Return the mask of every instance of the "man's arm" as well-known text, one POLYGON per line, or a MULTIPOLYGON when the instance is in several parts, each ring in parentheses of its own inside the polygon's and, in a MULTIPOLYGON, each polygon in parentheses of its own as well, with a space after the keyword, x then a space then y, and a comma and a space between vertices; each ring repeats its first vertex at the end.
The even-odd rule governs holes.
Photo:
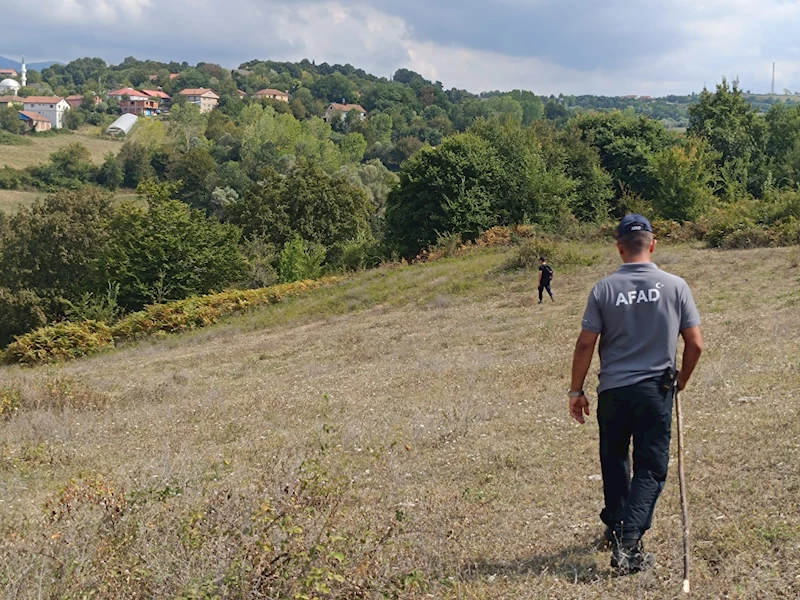
MULTIPOLYGON (((599 334, 586 330, 582 330, 578 338, 575 348, 573 359, 570 391, 577 392, 582 390, 584 382, 592 361, 594 350, 599 334)), ((581 424, 585 423, 584 415, 589 415, 589 408, 588 399, 583 395, 577 398, 570 398, 570 413, 573 418, 581 424)))
POLYGON ((683 390, 686 386, 690 378, 698 363, 704 348, 702 334, 699 326, 693 327, 681 330, 680 333, 684 340, 685 345, 682 360, 681 368, 677 376, 678 389, 683 390))

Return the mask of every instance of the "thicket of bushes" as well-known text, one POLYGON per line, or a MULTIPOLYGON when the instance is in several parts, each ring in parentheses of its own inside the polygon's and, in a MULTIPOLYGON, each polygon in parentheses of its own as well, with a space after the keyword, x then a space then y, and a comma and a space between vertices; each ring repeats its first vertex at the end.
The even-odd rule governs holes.
POLYGON ((350 264, 354 269, 372 262, 375 242, 370 233, 366 196, 343 180, 332 180, 309 167, 309 171, 283 182, 288 186, 305 184, 304 191, 278 196, 278 185, 264 198, 252 198, 253 215, 262 210, 264 230, 255 217, 248 219, 252 232, 248 239, 235 221, 224 222, 173 198, 174 186, 149 182, 139 187, 145 207, 128 204, 116 205, 99 190, 61 191, 0 222, 0 349, 16 337, 51 322, 94 320, 108 321, 151 304, 161 304, 232 288, 248 289, 320 277, 324 271, 350 264), (319 198, 319 203, 302 205, 292 221, 268 218, 285 210, 283 198, 319 198), (300 228, 304 238, 291 225, 300 228))
POLYGON ((302 281, 259 289, 235 290, 190 298, 169 303, 148 305, 145 309, 128 315, 116 322, 106 323, 89 320, 78 322, 65 321, 39 328, 16 338, 0 356, 1 362, 32 365, 76 358, 112 348, 118 343, 140 339, 160 333, 175 333, 207 326, 216 323, 223 317, 241 313, 257 307, 273 304, 334 281, 331 277, 314 281, 302 281))

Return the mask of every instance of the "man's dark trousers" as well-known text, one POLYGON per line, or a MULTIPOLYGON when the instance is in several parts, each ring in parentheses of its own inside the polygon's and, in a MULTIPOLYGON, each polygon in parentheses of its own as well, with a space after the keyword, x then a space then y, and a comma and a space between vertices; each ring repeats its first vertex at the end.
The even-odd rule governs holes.
POLYGON ((603 391, 599 394, 597 414, 600 438, 600 454, 605 500, 605 507, 600 516, 603 522, 614 530, 615 536, 624 543, 637 541, 651 526, 654 509, 666 479, 669 460, 673 391, 664 391, 661 386, 661 376, 632 385, 603 391), (633 437, 633 480, 630 475, 629 445, 633 437))
POLYGON ((553 294, 551 288, 551 283, 549 280, 548 282, 544 282, 538 287, 539 299, 540 303, 543 299, 543 293, 546 289, 551 299, 553 298, 553 294))

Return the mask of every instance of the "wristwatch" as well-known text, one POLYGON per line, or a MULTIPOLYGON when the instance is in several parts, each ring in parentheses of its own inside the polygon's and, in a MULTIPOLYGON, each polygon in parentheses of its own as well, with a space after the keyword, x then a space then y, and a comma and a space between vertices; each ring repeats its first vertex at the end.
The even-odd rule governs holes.
POLYGON ((569 390, 568 389, 568 394, 569 398, 578 398, 584 396, 585 394, 584 390, 581 390, 576 392, 569 390))

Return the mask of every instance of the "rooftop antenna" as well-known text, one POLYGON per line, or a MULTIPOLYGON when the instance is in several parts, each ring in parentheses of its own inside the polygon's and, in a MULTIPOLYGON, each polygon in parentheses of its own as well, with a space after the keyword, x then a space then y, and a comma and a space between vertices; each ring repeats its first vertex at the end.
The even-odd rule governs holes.
POLYGON ((775 62, 773 62, 772 77, 771 91, 771 95, 775 95, 775 62))

